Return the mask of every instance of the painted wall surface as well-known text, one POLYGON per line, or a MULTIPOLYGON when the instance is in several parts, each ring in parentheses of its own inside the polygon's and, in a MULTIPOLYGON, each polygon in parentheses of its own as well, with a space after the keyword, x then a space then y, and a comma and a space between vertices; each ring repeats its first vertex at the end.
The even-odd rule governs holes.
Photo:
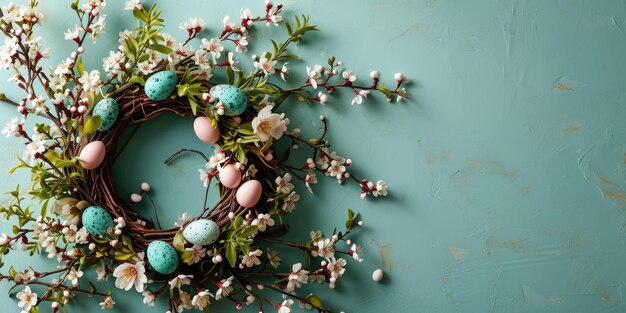
MULTIPOLYGON (((300 207, 290 218, 293 239, 306 239, 310 229, 330 230, 343 222, 346 207, 362 211, 367 226, 357 237, 364 246, 366 262, 350 266, 345 281, 334 291, 323 292, 332 307, 349 312, 626 312, 626 87, 626 1, 511 1, 378 0, 320 1, 286 0, 287 13, 306 13, 323 31, 312 36, 296 50, 305 60, 289 64, 301 74, 305 66, 323 62, 332 54, 366 78, 370 70, 380 69, 390 81, 394 72, 403 71, 411 80, 411 101, 391 105, 380 99, 352 107, 347 93, 328 106, 308 108, 300 104, 284 105, 298 125, 311 135, 320 129, 319 114, 327 114, 332 128, 331 137, 342 153, 353 158, 358 175, 386 180, 391 188, 391 198, 361 201, 357 190, 325 179, 314 196, 304 193, 300 207), (372 270, 381 267, 388 273, 383 284, 371 282, 372 270)), ((192 120, 164 116, 144 126, 115 169, 120 193, 130 195, 144 179, 153 185, 157 203, 169 224, 184 211, 202 202, 197 170, 204 164, 190 155, 167 167, 161 161, 180 147, 202 148, 191 131, 192 120)), ((209 36, 217 34, 223 15, 237 16, 242 5, 259 12, 262 1, 177 1, 162 1, 167 26, 174 35, 184 36, 177 24, 191 16, 201 16, 208 22, 209 36)), ((58 1, 40 1, 48 14, 47 28, 42 31, 43 41, 53 46, 53 61, 58 61, 71 51, 62 34, 72 23, 58 1)), ((116 32, 133 25, 128 13, 121 11, 122 1, 109 1, 109 34, 97 42, 86 68, 98 68, 110 45, 117 45, 116 32)), ((0 188, 8 191, 20 182, 26 188, 26 178, 7 174, 22 143, 14 139, 0 139, 0 188)), ((145 308, 139 295, 114 291, 119 306, 112 312, 164 312, 166 307, 145 308)), ((16 300, 5 295, 9 285, 0 283, 1 312, 19 312, 16 300)), ((13 256, 9 262, 17 265, 52 266, 42 255, 30 258, 13 256)), ((71 305, 71 312, 100 312, 95 300, 71 305)), ((282 30, 257 28, 254 36, 260 39, 282 34, 282 30)), ((0 124, 16 114, 13 108, 0 105, 0 124)), ((252 48, 258 53, 271 48, 269 41, 259 40, 252 48)), ((11 84, 2 83, 2 92, 18 97, 11 84)), ((215 312, 235 311, 231 306, 219 306, 215 312)), ((6 81, 10 74, 1 72, 0 81, 6 81)), ((0 224, 0 230, 7 231, 7 224, 0 224)))

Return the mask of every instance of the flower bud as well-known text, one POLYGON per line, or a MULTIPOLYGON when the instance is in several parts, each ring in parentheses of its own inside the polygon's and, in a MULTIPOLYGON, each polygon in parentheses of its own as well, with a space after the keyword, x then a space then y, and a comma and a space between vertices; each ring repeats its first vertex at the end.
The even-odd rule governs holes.
POLYGON ((379 72, 377 71, 373 71, 370 73, 370 77, 374 79, 378 79, 379 77, 379 72))

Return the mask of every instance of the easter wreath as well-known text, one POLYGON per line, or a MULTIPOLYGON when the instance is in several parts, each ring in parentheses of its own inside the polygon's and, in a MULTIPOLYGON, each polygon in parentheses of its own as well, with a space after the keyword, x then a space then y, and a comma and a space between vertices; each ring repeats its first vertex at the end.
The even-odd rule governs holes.
MULTIPOLYGON (((43 252, 60 263, 58 269, 48 272, 10 267, 7 273, 0 273, 0 281, 8 281, 23 288, 16 295, 24 312, 38 312, 41 303, 48 301, 55 313, 77 294, 102 297, 101 308, 111 308, 116 303, 109 292, 99 291, 94 284, 81 284, 84 269, 95 267, 99 280, 113 274, 117 288, 143 293, 145 303, 153 306, 158 296, 165 295, 171 313, 195 308, 206 311, 217 300, 231 301, 237 308, 257 304, 261 313, 269 306, 283 313, 291 312, 295 300, 304 308, 330 312, 316 294, 301 295, 297 289, 310 282, 327 283, 332 289, 345 272, 346 258, 360 261, 359 246, 348 238, 354 228, 362 225, 358 213, 349 210, 345 229, 328 235, 312 231, 310 241, 301 243, 280 240, 289 229, 284 219, 299 199, 291 180, 298 179, 312 192, 318 173, 335 178, 340 183, 350 179, 359 185, 362 197, 388 195, 385 183, 356 179, 348 170, 353 162, 330 150, 325 116, 319 116, 324 126, 320 138, 302 139, 298 128, 288 130, 289 118, 274 112, 286 101, 327 104, 331 91, 342 88, 354 92, 353 104, 361 104, 372 91, 380 92, 390 101, 405 98, 404 75, 397 73, 393 90, 380 83, 378 71, 371 72, 371 84, 358 84, 356 75, 331 56, 327 66, 306 67, 305 83, 289 89, 278 84, 288 76, 288 60, 299 60, 287 47, 302 40, 306 33, 318 30, 306 16, 294 17, 294 23, 284 22, 288 37, 282 42, 271 41, 274 50, 252 58, 254 68, 247 72, 239 67, 235 52, 226 51, 225 44, 232 44, 238 54, 247 52, 249 32, 256 24, 279 25, 283 7, 266 0, 263 14, 255 17, 249 9, 243 9, 238 23, 226 16, 220 36, 202 40, 198 50, 189 45, 202 34, 205 24, 201 19, 192 19, 179 25, 189 35, 181 44, 163 31, 163 21, 155 4, 145 9, 139 1, 128 1, 126 7, 137 21, 139 27, 120 33, 120 47, 104 59, 103 70, 109 74, 103 80, 99 70, 85 70, 82 60, 85 40, 98 38, 105 26, 104 0, 75 1, 70 5, 80 23, 66 32, 64 37, 77 47, 66 60, 45 72, 40 63, 51 55, 34 32, 44 18, 35 0, 26 5, 9 4, 0 10, 0 27, 6 38, 0 50, 0 67, 14 71, 13 81, 27 95, 17 102, 0 93, 0 100, 16 107, 21 117, 11 118, 1 134, 26 139, 26 148, 15 169, 30 170, 32 185, 26 197, 18 186, 0 211, 8 221, 18 219, 11 234, 0 235, 0 256, 16 250, 29 251, 31 255, 43 252), (218 179, 219 201, 212 207, 207 206, 207 196, 198 216, 183 215, 174 228, 162 229, 161 224, 134 211, 131 206, 150 196, 150 185, 146 183, 128 201, 117 193, 111 170, 115 160, 128 142, 121 142, 122 134, 135 131, 137 126, 167 111, 183 116, 197 116, 192 127, 200 140, 216 146, 210 158, 201 151, 185 149, 174 154, 166 163, 185 152, 197 153, 206 160, 206 167, 199 172, 207 194, 213 178, 218 179), (306 261, 283 266, 275 246, 286 246, 305 251, 306 261), (287 165, 290 150, 308 145, 312 156, 298 166, 287 165), (283 153, 277 153, 275 143, 281 138, 291 143, 283 153), (278 302, 265 296, 261 289, 274 291, 283 296, 278 302), (225 81, 216 82, 211 79, 215 71, 225 70, 225 81), (27 117, 35 115, 33 132, 26 131, 27 117)), ((378 281, 383 275, 378 270, 373 277, 378 281)))

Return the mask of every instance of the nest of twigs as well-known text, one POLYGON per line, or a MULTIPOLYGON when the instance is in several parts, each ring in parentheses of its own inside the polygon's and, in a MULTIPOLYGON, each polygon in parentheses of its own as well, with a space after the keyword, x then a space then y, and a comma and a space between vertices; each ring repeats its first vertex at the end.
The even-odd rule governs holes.
MULTIPOLYGON (((150 99, 139 85, 128 84, 111 93, 110 97, 115 99, 120 107, 117 121, 110 129, 104 132, 97 132, 89 141, 99 140, 103 142, 106 148, 106 153, 104 161, 97 169, 86 171, 86 180, 80 183, 77 189, 81 197, 107 210, 113 218, 123 217, 127 226, 124 230, 135 246, 144 250, 152 240, 159 240, 171 243, 175 235, 181 229, 177 227, 168 229, 158 229, 152 219, 146 218, 131 209, 131 204, 126 201, 118 194, 115 181, 112 172, 115 161, 129 142, 138 126, 166 112, 171 112, 181 116, 193 116, 191 107, 185 99, 173 98, 158 101, 150 99), (124 142, 120 142, 120 138, 128 131, 132 132, 129 138, 124 142)), ((232 211, 236 216, 247 210, 235 201, 236 189, 227 188, 218 183, 220 198, 213 207, 207 207, 208 187, 205 196, 204 207, 195 219, 206 218, 210 219, 217 223, 222 231, 228 227, 230 222, 228 215, 232 211)), ((253 154, 247 154, 248 161, 256 166, 261 176, 267 179, 259 181, 264 185, 275 180, 276 174, 268 165, 253 154)), ((251 120, 255 116, 250 112, 244 112, 240 117, 245 121, 251 120)), ((80 146, 73 153, 78 156, 80 146)), ((263 210, 257 206, 257 211, 263 210)), ((218 140, 217 145, 222 144, 218 140)))

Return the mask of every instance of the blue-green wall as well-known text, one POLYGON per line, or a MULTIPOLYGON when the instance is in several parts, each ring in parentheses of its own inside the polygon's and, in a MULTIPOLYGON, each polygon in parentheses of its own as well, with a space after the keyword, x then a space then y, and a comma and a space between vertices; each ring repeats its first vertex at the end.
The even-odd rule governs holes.
MULTIPOLYGON (((311 134, 320 128, 319 113, 330 117, 331 138, 341 152, 353 158, 358 174, 387 181, 391 189, 391 198, 362 201, 354 188, 336 185, 332 179, 323 181, 315 196, 307 195, 302 187, 303 201, 291 219, 294 238, 306 239, 310 229, 330 230, 341 223, 347 207, 362 211, 367 226, 357 237, 366 249, 366 262, 349 267, 347 277, 336 291, 326 292, 333 307, 352 312, 625 312, 626 272, 626 127, 626 1, 504 1, 382 0, 319 1, 287 0, 287 13, 305 13, 324 30, 296 49, 305 59, 291 64, 293 71, 302 73, 305 66, 323 62, 332 54, 366 78, 371 69, 380 69, 387 80, 397 71, 405 72, 411 80, 412 101, 396 104, 378 100, 351 108, 347 94, 325 107, 308 108, 296 103, 287 109, 295 122, 311 134), (378 266, 387 270, 386 282, 377 285, 369 277, 378 266)), ((121 194, 131 194, 144 179, 152 183, 159 206, 168 221, 201 201, 197 170, 203 163, 193 157, 183 158, 168 168, 160 162, 178 147, 201 147, 190 130, 191 121, 166 116, 144 127, 116 169, 121 194)), ((236 17, 242 5, 259 12, 263 1, 197 1, 163 1, 164 16, 173 35, 184 36, 177 23, 191 16, 202 16, 215 36, 226 13, 236 17)), ((53 47, 53 60, 58 61, 70 50, 62 35, 71 23, 58 1, 41 1, 49 17, 42 38, 53 47)), ((99 41, 86 63, 88 68, 98 67, 120 29, 133 26, 127 12, 121 12, 122 1, 109 1, 109 34, 99 41)), ((0 143, 0 186, 3 191, 25 182, 25 177, 6 175, 21 144, 18 140, 1 138, 0 143)), ((146 310, 140 296, 117 293, 117 312, 164 312, 166 307, 146 310)), ((257 28, 256 52, 272 48, 265 38, 282 32, 257 28)), ((0 292, 1 312, 19 312, 15 300, 0 292)), ((12 258, 14 264, 50 264, 44 257, 12 258)), ((74 305, 72 312, 100 312, 95 302, 74 305)), ((0 105, 0 124, 15 114, 15 109, 0 105)), ((2 92, 18 97, 11 83, 2 83, 2 92)), ((235 311, 230 307, 221 307, 218 312, 235 311)), ((5 81, 9 74, 1 72, 0 81, 5 81)), ((9 285, 1 283, 0 291, 8 289, 9 285)))

